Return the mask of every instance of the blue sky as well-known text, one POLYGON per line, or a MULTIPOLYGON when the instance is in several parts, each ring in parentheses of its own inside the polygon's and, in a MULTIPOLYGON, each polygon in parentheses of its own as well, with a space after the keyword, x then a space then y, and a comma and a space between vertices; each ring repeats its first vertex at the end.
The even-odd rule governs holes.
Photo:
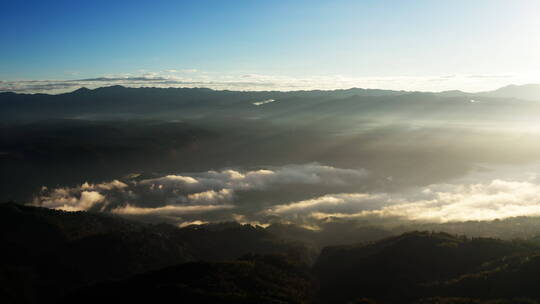
MULTIPOLYGON (((240 78, 244 75, 298 79, 307 82, 314 78, 328 82, 335 78, 347 85, 371 79, 402 79, 406 87, 407 79, 425 79, 424 89, 453 86, 457 89, 481 89, 507 82, 531 82, 536 80, 540 66, 540 1, 531 0, 419 1, 351 1, 347 0, 273 1, 101 1, 5 1, 0 12, 0 80, 7 81, 45 79, 78 79, 107 76, 163 75, 185 79, 212 80, 240 78), (453 78, 444 85, 434 85, 429 82, 453 78)), ((369 81, 367 86, 378 86, 369 81)))

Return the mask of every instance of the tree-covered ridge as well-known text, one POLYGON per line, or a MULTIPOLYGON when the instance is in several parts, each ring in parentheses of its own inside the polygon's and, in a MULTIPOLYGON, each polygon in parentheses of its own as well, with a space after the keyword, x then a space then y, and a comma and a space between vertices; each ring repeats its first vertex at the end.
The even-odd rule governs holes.
MULTIPOLYGON (((354 299, 359 295, 381 299, 385 301, 398 303, 423 296, 425 291, 431 296, 433 291, 424 289, 424 283, 448 279, 461 275, 476 272, 484 263, 510 256, 535 254, 539 249, 538 245, 526 242, 516 241, 505 241, 487 238, 469 238, 462 236, 455 236, 444 233, 420 232, 410 232, 396 237, 392 237, 366 245, 339 246, 324 248, 313 269, 321 280, 321 297, 328 301, 337 297, 343 301, 354 299)), ((514 295, 519 295, 519 290, 514 289, 514 295)))
POLYGON ((310 259, 311 254, 307 248, 299 244, 279 240, 261 228, 233 223, 199 229, 195 227, 180 228, 166 224, 152 225, 127 220, 114 216, 84 212, 66 212, 13 204, 1 204, 0 209, 0 239, 3 249, 0 253, 3 262, 0 266, 1 298, 22 300, 28 303, 37 303, 45 299, 56 299, 83 286, 106 280, 127 278, 135 274, 196 260, 234 260, 248 253, 258 253, 263 254, 284 252, 300 258, 310 259))
POLYGON ((116 301, 142 303, 147 302, 163 303, 176 300, 185 303, 305 303, 313 299, 315 288, 313 279, 307 267, 283 255, 248 255, 236 261, 222 262, 192 262, 179 265, 137 276, 124 281, 103 283, 74 294, 64 299, 61 303, 94 303, 104 299, 116 301))
MULTIPOLYGON (((369 242, 324 247, 315 262, 316 248, 284 236, 286 226, 268 228, 228 223, 180 228, 165 224, 145 224, 101 213, 58 211, 9 203, 0 205, 0 241, 2 245, 0 269, 0 300, 5 303, 97 302, 107 300, 140 303, 174 301, 184 303, 358 303, 473 304, 536 303, 540 298, 538 283, 540 276, 540 245, 534 240, 505 240, 464 236, 438 232, 414 231, 369 242)), ((296 230, 306 239, 317 236, 296 230)), ((377 235, 381 231, 371 230, 377 235)))

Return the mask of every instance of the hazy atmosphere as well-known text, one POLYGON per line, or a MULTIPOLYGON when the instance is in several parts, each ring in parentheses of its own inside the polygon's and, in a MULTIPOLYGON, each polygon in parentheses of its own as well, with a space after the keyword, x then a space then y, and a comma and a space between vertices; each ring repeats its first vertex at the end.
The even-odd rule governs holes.
POLYGON ((1 5, 0 22, 0 240, 6 247, 0 269, 0 301, 8 303, 87 303, 109 299, 126 302, 244 303, 356 303, 475 304, 538 303, 540 254, 540 1, 515 1, 205 1, 105 1, 14 1, 1 5))

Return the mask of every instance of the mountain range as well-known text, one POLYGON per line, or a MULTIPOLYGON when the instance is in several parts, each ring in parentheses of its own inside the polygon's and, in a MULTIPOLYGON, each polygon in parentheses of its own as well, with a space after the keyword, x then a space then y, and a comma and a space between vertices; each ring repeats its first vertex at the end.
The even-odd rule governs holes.
POLYGON ((323 91, 291 91, 287 92, 273 91, 219 91, 201 88, 128 88, 120 86, 105 87, 94 89, 81 88, 69 93, 55 95, 41 94, 32 94, 0 93, 0 111, 3 120, 14 121, 26 121, 38 119, 69 118, 109 119, 114 118, 140 118, 143 114, 146 119, 158 118, 183 119, 205 116, 220 117, 234 115, 241 117, 268 117, 285 113, 324 114, 318 111, 338 111, 342 114, 353 109, 360 110, 365 113, 379 113, 386 110, 401 112, 417 111, 419 107, 441 107, 458 110, 475 100, 489 102, 499 105, 506 105, 507 100, 540 101, 540 84, 519 85, 511 85, 490 92, 468 93, 457 91, 448 91, 439 93, 396 91, 372 89, 354 89, 323 91), (271 99, 276 101, 258 106, 258 102, 271 99))

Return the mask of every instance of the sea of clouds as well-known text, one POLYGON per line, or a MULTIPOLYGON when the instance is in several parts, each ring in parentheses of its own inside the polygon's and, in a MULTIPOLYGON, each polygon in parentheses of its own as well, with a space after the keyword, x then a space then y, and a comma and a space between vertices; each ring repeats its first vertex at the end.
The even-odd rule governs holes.
POLYGON ((443 183, 413 187, 395 192, 340 192, 311 196, 306 193, 304 199, 279 202, 268 196, 269 191, 279 191, 283 189, 292 193, 297 186, 331 189, 353 189, 371 177, 367 170, 339 168, 313 163, 308 164, 261 168, 252 170, 226 169, 219 171, 212 171, 172 174, 149 178, 128 178, 95 184, 87 183, 74 187, 45 188, 34 198, 33 205, 68 211, 87 211, 105 212, 126 216, 151 218, 175 223, 181 226, 211 222, 237 220, 248 223, 266 224, 277 221, 315 225, 322 222, 341 220, 370 219, 394 219, 438 223, 473 220, 489 220, 520 216, 540 215, 540 182, 535 173, 526 172, 522 174, 506 175, 506 179, 492 177, 500 175, 498 171, 484 171, 443 183), (257 200, 250 201, 249 205, 238 203, 238 198, 247 192, 258 194, 268 203, 264 204, 257 200))

